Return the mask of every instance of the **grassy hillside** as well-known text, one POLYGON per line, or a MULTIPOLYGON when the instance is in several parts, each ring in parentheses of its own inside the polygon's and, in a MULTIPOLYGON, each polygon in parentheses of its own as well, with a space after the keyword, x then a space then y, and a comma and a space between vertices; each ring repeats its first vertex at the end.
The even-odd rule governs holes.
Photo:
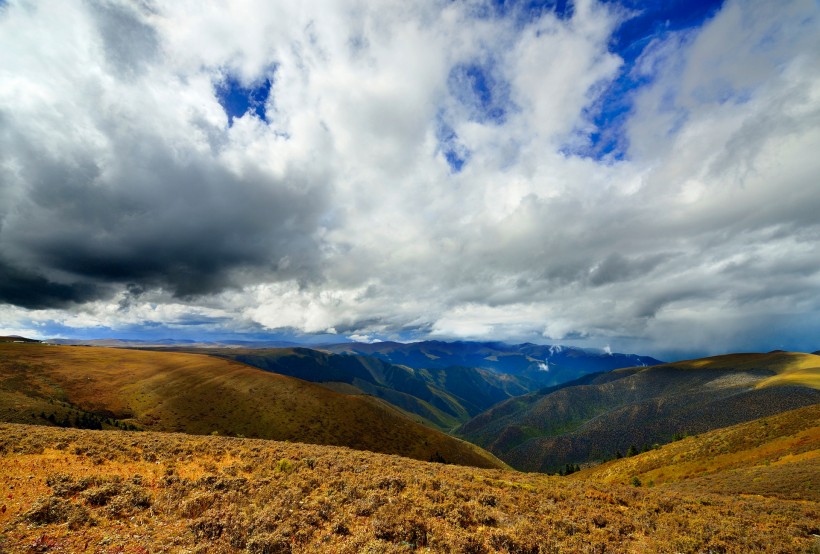
POLYGON ((87 427, 94 423, 103 428, 132 425, 142 429, 204 434, 213 433, 337 445, 402 455, 424 460, 436 459, 454 463, 487 467, 501 467, 500 462, 479 448, 412 421, 391 406, 372 397, 343 395, 311 383, 259 370, 239 363, 203 355, 90 347, 5 343, 0 345, 0 420, 21 423, 60 424, 87 427))
POLYGON ((690 437, 638 455, 602 464, 571 475, 574 479, 593 480, 609 483, 630 483, 637 477, 641 483, 695 492, 718 492, 731 495, 752 494, 820 502, 820 405, 814 405, 690 437))
POLYGON ((442 465, 341 448, 235 438, 113 431, 94 431, 2 424, 0 433, 0 552, 177 552, 216 553, 401 552, 528 553, 551 552, 656 552, 791 553, 816 551, 820 507, 816 501, 725 495, 655 487, 638 487, 587 480, 442 465))
POLYGON ((628 368, 584 378, 579 384, 523 396, 501 403, 462 426, 457 433, 483 446, 516 468, 528 470, 554 471, 569 463, 580 463, 612 457, 619 451, 624 454, 632 447, 639 449, 657 443, 667 443, 676 435, 700 433, 820 402, 820 391, 817 387, 820 357, 810 354, 775 352, 767 354, 741 354, 715 357, 650 367, 628 368))

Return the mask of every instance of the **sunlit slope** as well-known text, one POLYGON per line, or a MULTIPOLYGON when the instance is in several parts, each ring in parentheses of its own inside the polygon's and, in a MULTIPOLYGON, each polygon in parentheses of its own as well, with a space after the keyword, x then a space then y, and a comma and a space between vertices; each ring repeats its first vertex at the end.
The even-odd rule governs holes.
POLYGON ((820 501, 820 404, 807 407, 693 436, 635 456, 616 460, 572 474, 573 479, 595 480, 607 483, 631 483, 636 477, 644 485, 670 485, 677 489, 698 492, 718 492, 726 494, 756 494, 786 498, 820 501))
POLYGON ((145 432, 94 431, 0 424, 0 551, 10 553, 51 552, 106 552, 329 553, 354 554, 365 552, 534 553, 553 552, 664 553, 668 552, 775 553, 804 553, 819 545, 816 538, 820 506, 812 501, 669 490, 666 486, 649 487, 438 464, 336 447, 233 438, 145 432))
POLYGON ((698 433, 776 414, 788 410, 820 402, 820 391, 816 386, 820 357, 812 354, 774 352, 766 354, 735 354, 643 368, 627 368, 585 378, 576 385, 523 396, 501 403, 462 426, 458 432, 519 469, 553 471, 568 463, 580 463, 612 457, 619 451, 625 454, 631 446, 639 449, 652 444, 669 442, 675 434, 698 433))
POLYGON ((4 421, 48 424, 44 417, 53 415, 58 423, 66 416, 79 417, 77 410, 144 429, 203 434, 213 433, 346 446, 407 456, 423 460, 442 459, 448 462, 486 467, 501 467, 501 463, 479 448, 414 422, 382 401, 369 397, 344 395, 305 381, 262 371, 237 362, 196 354, 87 347, 51 346, 36 344, 1 344, 0 349, 0 416, 4 421))
POLYGON ((756 386, 759 388, 781 385, 800 385, 820 389, 820 357, 815 353, 811 355, 798 354, 798 355, 788 356, 789 364, 778 365, 776 369, 776 374, 760 382, 756 386))
MULTIPOLYGON (((738 373, 747 372, 754 375, 758 372, 767 372, 771 375, 770 379, 763 380, 757 383, 757 387, 780 384, 788 384, 809 386, 820 389, 820 357, 815 353, 809 354, 797 352, 773 351, 766 353, 746 353, 730 354, 676 362, 654 367, 659 368, 664 367, 691 371, 715 369, 738 373)), ((651 370, 654 368, 625 368, 614 370, 614 373, 624 372, 629 373, 651 370)))

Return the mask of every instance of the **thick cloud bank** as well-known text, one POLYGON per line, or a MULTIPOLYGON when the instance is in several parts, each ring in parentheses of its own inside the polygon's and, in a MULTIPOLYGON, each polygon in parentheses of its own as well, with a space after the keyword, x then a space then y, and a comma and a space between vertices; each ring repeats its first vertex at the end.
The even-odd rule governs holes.
POLYGON ((565 342, 668 355, 773 348, 816 350, 820 327, 820 10, 813 0, 777 3, 728 1, 686 26, 658 25, 623 45, 623 27, 647 15, 626 5, 579 0, 560 10, 478 2, 203 2, 18 0, 0 5, 0 328, 33 334, 152 329, 210 334, 288 331, 374 338, 481 338, 565 342))

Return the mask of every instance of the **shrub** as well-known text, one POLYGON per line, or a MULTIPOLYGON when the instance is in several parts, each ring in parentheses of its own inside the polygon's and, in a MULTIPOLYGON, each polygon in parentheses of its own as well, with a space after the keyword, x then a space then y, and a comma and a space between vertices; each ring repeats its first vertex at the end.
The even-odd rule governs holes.
POLYGON ((291 541, 278 534, 272 533, 262 533, 251 537, 247 542, 246 548, 249 553, 254 554, 288 554, 292 551, 291 546, 291 541))
POLYGON ((82 506, 51 496, 39 500, 26 512, 22 516, 23 520, 36 525, 44 525, 58 523, 67 523, 70 529, 77 529, 92 522, 88 510, 82 506))
POLYGON ((290 460, 284 459, 280 459, 276 465, 276 469, 280 472, 287 474, 291 474, 294 469, 294 467, 290 460))

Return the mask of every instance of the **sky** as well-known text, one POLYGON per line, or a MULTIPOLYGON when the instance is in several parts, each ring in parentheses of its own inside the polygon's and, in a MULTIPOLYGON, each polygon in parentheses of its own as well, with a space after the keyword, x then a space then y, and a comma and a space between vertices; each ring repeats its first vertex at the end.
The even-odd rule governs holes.
POLYGON ((817 0, 623 1, 426 0, 404 1, 2 0, 0 4, 0 332, 35 337, 229 339, 288 339, 308 342, 441 339, 552 343, 654 355, 669 359, 739 351, 820 350, 820 4, 817 0))

